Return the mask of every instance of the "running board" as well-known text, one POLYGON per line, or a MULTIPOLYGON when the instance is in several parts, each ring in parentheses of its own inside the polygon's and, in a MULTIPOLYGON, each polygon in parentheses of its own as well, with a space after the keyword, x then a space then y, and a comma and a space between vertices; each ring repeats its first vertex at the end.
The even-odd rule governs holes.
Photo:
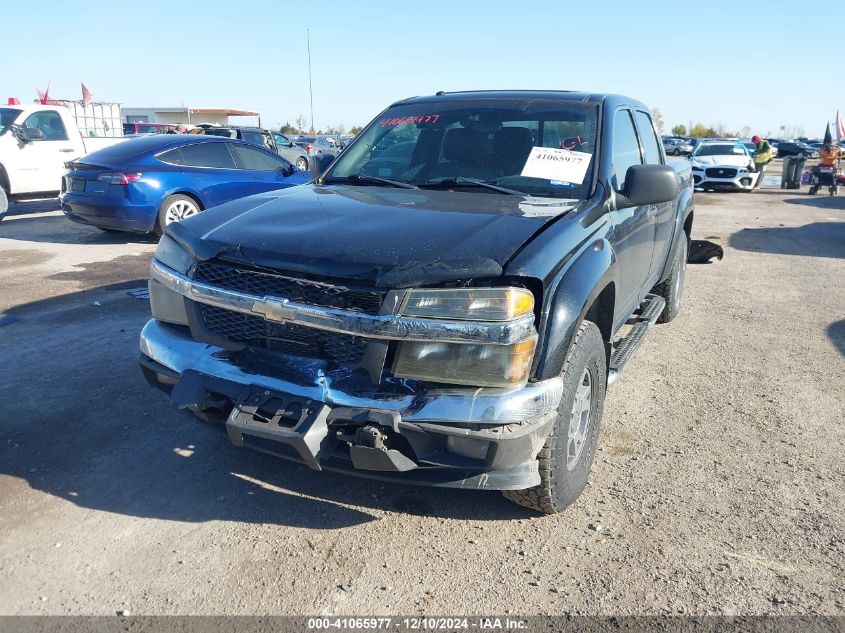
POLYGON ((645 298, 634 315, 628 320, 634 324, 628 334, 615 345, 610 359, 607 385, 608 389, 617 381, 619 376, 632 358, 656 322, 665 307, 665 300, 660 296, 649 294, 645 298))

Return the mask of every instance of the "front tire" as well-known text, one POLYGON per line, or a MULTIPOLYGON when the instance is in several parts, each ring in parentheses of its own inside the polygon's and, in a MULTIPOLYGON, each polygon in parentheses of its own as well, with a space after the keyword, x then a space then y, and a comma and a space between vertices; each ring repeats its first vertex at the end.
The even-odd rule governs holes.
POLYGON ((568 353, 562 374, 563 396, 551 432, 537 458, 541 484, 524 490, 502 491, 505 497, 516 504, 548 514, 560 512, 573 503, 585 489, 596 450, 606 390, 607 371, 604 343, 599 329, 593 322, 583 321, 568 353))
POLYGON ((308 162, 306 158, 304 157, 301 157, 297 158, 296 163, 297 168, 303 171, 307 171, 308 169, 308 162))
POLYGON ((175 194, 167 197, 162 203, 159 209, 155 232, 160 236, 163 234, 166 227, 169 223, 180 221, 198 214, 202 209, 198 202, 192 198, 188 196, 180 194, 175 194))
POLYGON ((679 313, 684 290, 685 274, 688 256, 688 242, 686 234, 684 233, 678 246, 669 276, 662 282, 652 289, 652 293, 665 298, 666 304, 658 320, 659 323, 665 323, 674 319, 679 313))

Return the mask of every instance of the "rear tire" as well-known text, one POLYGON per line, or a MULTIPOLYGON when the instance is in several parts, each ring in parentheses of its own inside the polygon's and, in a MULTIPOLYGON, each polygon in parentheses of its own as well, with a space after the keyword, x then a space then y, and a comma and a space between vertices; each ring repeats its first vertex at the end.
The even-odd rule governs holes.
POLYGON ((197 214, 203 210, 197 201, 190 197, 182 194, 175 194, 167 197, 162 203, 158 211, 156 225, 154 231, 159 236, 163 235, 165 229, 168 223, 182 220, 197 214))
POLYGON ((307 171, 309 166, 308 167, 308 162, 306 158, 304 157, 301 157, 297 158, 296 163, 297 168, 303 171, 307 171))
POLYGON ((551 432, 537 458, 541 483, 534 487, 522 490, 503 491, 503 496, 514 503, 547 514, 560 512, 573 503, 585 489, 596 450, 606 390, 607 371, 604 343, 599 329, 593 322, 583 321, 568 353, 562 373, 563 383, 563 396, 551 432))
POLYGON ((9 208, 9 204, 8 197, 4 188, 0 185, 0 222, 4 218, 9 208))
POLYGON ((679 313, 684 290, 685 274, 688 256, 688 244, 687 235, 683 233, 674 258, 670 274, 666 279, 652 289, 652 293, 665 298, 666 304, 658 320, 659 323, 665 323, 674 319, 679 313))

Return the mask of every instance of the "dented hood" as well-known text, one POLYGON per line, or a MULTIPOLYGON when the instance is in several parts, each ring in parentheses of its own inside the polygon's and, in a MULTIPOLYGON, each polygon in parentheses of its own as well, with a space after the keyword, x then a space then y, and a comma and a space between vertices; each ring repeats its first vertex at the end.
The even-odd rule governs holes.
POLYGON ((167 232, 202 260, 216 257, 275 269, 328 277, 364 280, 385 287, 400 287, 423 283, 501 275, 504 263, 548 221, 572 209, 579 201, 458 191, 412 190, 373 186, 305 185, 237 200, 206 211, 182 223, 169 225, 167 232))

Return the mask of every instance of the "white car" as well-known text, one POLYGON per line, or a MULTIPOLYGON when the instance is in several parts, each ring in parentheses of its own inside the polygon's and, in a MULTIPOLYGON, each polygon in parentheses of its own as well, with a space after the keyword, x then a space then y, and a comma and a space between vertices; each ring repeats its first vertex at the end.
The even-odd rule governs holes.
POLYGON ((697 145, 694 151, 689 158, 692 168, 693 179, 696 189, 735 189, 746 191, 753 189, 760 175, 755 168, 753 159, 741 141, 703 141, 697 145))
POLYGON ((31 105, 13 105, 0 107, 0 220, 4 216, 8 208, 9 201, 53 197, 59 194, 66 169, 65 163, 124 140, 124 136, 108 137, 83 136, 75 118, 65 105, 31 105))

